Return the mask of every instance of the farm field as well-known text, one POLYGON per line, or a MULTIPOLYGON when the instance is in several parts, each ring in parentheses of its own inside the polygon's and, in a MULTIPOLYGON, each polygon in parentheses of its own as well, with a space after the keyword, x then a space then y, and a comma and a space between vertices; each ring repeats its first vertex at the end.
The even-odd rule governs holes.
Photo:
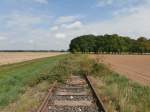
POLYGON ((106 64, 114 70, 119 73, 123 75, 126 75, 128 78, 145 85, 149 85, 150 83, 150 55, 100 55, 100 56, 105 64, 106 64))
POLYGON ((31 60, 41 58, 54 56, 62 54, 63 53, 55 52, 57 53, 49 52, 0 52, 0 65, 10 64, 20 62, 31 60))

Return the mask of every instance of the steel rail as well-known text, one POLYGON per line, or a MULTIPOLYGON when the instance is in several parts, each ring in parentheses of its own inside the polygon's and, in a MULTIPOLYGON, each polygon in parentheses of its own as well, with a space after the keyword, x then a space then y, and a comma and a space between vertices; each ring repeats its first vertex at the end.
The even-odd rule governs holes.
POLYGON ((37 112, 48 112, 48 109, 47 111, 48 108, 47 109, 48 104, 48 101, 49 99, 52 95, 52 93, 57 83, 57 81, 55 81, 52 86, 48 91, 48 93, 45 98, 41 105, 38 109, 37 112))
POLYGON ((97 92, 95 87, 93 86, 92 82, 89 77, 90 76, 84 75, 84 77, 92 91, 93 95, 94 99, 95 98, 97 106, 98 106, 100 112, 106 112, 106 110, 102 101, 98 94, 98 92, 97 92))

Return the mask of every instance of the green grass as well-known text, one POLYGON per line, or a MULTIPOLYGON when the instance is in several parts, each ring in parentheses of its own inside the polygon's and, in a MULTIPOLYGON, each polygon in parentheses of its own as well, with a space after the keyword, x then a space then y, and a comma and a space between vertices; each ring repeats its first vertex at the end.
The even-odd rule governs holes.
MULTIPOLYGON (((64 59, 67 56, 65 55, 59 55, 61 56, 50 57, 48 58, 38 59, 30 61, 23 62, 9 65, 1 66, 0 67, 0 106, 1 108, 5 106, 6 106, 14 101, 21 95, 25 92, 28 87, 31 87, 36 85, 42 81, 47 79, 50 74, 51 76, 50 72, 53 68, 59 61, 64 59)), ((49 78, 49 81, 53 82, 53 78, 49 78)))
POLYGON ((7 106, 1 110, 0 111, 1 112, 32 112, 30 111, 36 112, 39 107, 44 99, 48 91, 47 91, 48 89, 52 84, 45 80, 46 81, 43 81, 33 87, 28 87, 25 92, 26 93, 24 93, 21 95, 20 96, 15 102, 11 103, 7 106))
POLYGON ((104 84, 102 88, 103 92, 103 95, 108 97, 109 101, 111 101, 112 102, 111 105, 113 109, 118 111, 121 112, 149 112, 150 110, 150 87, 143 86, 133 82, 133 81, 128 80, 126 77, 121 76, 116 73, 112 72, 109 73, 111 74, 103 76, 103 82, 104 84))

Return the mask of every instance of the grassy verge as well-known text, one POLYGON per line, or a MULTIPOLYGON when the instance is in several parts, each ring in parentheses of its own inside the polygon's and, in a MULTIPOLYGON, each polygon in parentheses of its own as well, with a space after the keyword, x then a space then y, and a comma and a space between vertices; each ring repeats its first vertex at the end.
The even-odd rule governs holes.
POLYGON ((105 76, 98 79, 102 82, 100 83, 98 83, 98 88, 99 92, 105 103, 107 107, 108 111, 113 112, 111 111, 126 112, 149 112, 150 110, 150 87, 145 87, 133 82, 128 80, 128 79, 117 74, 117 73, 112 72, 107 76, 105 76))
POLYGON ((10 103, 9 104, 9 105, 4 107, 4 108, 0 110, 0 112, 36 112, 36 111, 41 103, 45 97, 47 93, 48 88, 51 86, 51 85, 52 84, 47 81, 43 81, 33 87, 28 87, 25 91, 25 93, 21 94, 20 95, 14 102, 10 103))
POLYGON ((91 74, 95 77, 94 79, 95 85, 99 94, 103 101, 107 111, 110 112, 149 112, 150 110, 150 87, 148 86, 143 86, 128 79, 122 75, 117 74, 116 72, 112 71, 104 65, 100 63, 101 61, 101 59, 92 60, 94 61, 93 68, 92 66, 90 75, 91 74))
POLYGON ((47 58, 39 59, 34 60, 10 65, 0 66, 0 107, 1 109, 17 100, 21 95, 25 93, 28 89, 38 85, 39 84, 48 79, 48 81, 52 83, 55 80, 49 76, 51 76, 51 71, 56 64, 61 60, 62 60, 67 56, 65 55, 61 55, 59 56, 51 57, 47 58))
POLYGON ((21 63, 3 66, 0 67, 0 112, 25 112, 36 111, 38 107, 41 103, 46 94, 48 89, 52 83, 56 80, 57 80, 61 83, 62 83, 72 74, 80 74, 81 70, 80 71, 81 66, 80 61, 81 63, 82 56, 74 55, 60 55, 62 56, 58 56, 47 58, 39 59, 21 63))
POLYGON ((70 68, 69 69, 73 71, 70 73, 83 75, 84 74, 91 75, 94 77, 97 90, 105 105, 108 112, 149 112, 150 110, 150 87, 148 86, 144 86, 134 82, 128 79, 122 75, 117 74, 116 72, 112 71, 107 67, 101 63, 102 61, 102 59, 101 58, 97 58, 94 60, 90 58, 86 55, 75 55, 71 58, 75 61, 70 62, 69 66, 70 68))

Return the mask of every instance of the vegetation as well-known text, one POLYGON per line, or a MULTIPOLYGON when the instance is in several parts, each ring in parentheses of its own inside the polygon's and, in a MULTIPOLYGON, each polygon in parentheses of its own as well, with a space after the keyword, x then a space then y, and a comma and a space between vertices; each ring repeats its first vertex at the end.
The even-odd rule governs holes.
POLYGON ((141 37, 136 40, 128 37, 120 36, 116 34, 112 35, 106 35, 102 36, 102 35, 97 36, 91 35, 86 35, 80 36, 72 40, 70 44, 70 52, 80 52, 84 53, 88 52, 101 53, 150 53, 150 38, 149 40, 144 37, 141 37))
POLYGON ((101 58, 92 59, 87 56, 89 55, 71 54, 67 54, 69 55, 64 55, 47 58, 39 59, 31 61, 16 64, 1 66, 0 69, 0 106, 4 108, 4 112, 12 111, 16 112, 20 112, 35 111, 40 103, 41 103, 41 99, 45 96, 47 90, 51 83, 57 80, 62 83, 72 74, 81 75, 85 74, 89 75, 93 74, 91 75, 96 78, 94 78, 97 90, 105 105, 108 112, 138 112, 136 111, 143 112, 141 111, 148 112, 150 109, 150 87, 141 86, 114 72, 108 69, 107 67, 100 63, 101 62, 101 58), (4 106, 8 106, 5 109, 4 106))
POLYGON ((48 89, 51 85, 52 84, 45 80, 36 85, 32 87, 28 87, 25 91, 25 93, 21 94, 20 95, 16 101, 9 103, 9 105, 4 107, 3 109, 0 109, 0 112, 29 112, 33 111, 31 112, 36 112, 37 108, 39 108, 39 105, 41 105, 41 103, 45 97, 48 91, 47 91, 48 89))
POLYGON ((121 112, 143 112, 149 112, 150 108, 150 89, 149 87, 145 87, 133 82, 129 80, 125 77, 121 76, 116 73, 112 72, 111 72, 107 75, 103 76, 99 76, 99 82, 102 81, 100 82, 102 83, 98 83, 99 93, 103 99, 104 103, 105 102, 108 112, 116 111, 121 112))
MULTIPOLYGON (((3 107, 8 105, 8 104, 13 102, 17 99, 18 99, 20 95, 24 94, 29 87, 33 87, 38 84, 48 79, 50 83, 54 81, 52 77, 50 77, 50 72, 53 68, 59 61, 64 59, 65 57, 65 55, 59 55, 61 56, 57 56, 48 58, 38 59, 30 61, 14 64, 7 65, 1 66, 0 67, 0 108, 4 108, 3 107)), ((56 75, 55 77, 57 77, 56 75)))
POLYGON ((148 86, 143 86, 136 83, 128 79, 122 75, 117 74, 116 72, 112 71, 107 67, 101 63, 102 61, 101 57, 97 57, 95 60, 88 58, 84 61, 85 57, 80 61, 80 65, 82 65, 81 71, 86 71, 82 74, 88 73, 88 74, 93 76, 94 82, 97 90, 99 94, 103 101, 106 108, 107 112, 149 112, 150 108, 150 87, 148 86), (88 66, 86 65, 88 62, 88 66))
POLYGON ((145 86, 140 85, 128 79, 122 75, 120 75, 111 70, 106 66, 101 63, 102 61, 101 57, 97 57, 96 59, 90 59, 88 55, 84 55, 77 54, 73 55, 68 56, 70 57, 69 60, 73 60, 66 63, 68 63, 67 66, 69 65, 70 73, 72 74, 85 75, 83 74, 92 75, 94 78, 97 90, 105 105, 108 112, 149 112, 150 108, 150 88, 148 85, 147 87, 145 86))
POLYGON ((72 74, 78 74, 82 71, 80 69, 81 67, 79 63, 81 62, 81 56, 71 55, 72 54, 68 55, 62 55, 48 58, 38 59, 30 61, 15 64, 0 66, 0 111, 5 112, 23 112, 36 111, 47 92, 48 89, 52 83, 56 80, 62 83, 72 74))

